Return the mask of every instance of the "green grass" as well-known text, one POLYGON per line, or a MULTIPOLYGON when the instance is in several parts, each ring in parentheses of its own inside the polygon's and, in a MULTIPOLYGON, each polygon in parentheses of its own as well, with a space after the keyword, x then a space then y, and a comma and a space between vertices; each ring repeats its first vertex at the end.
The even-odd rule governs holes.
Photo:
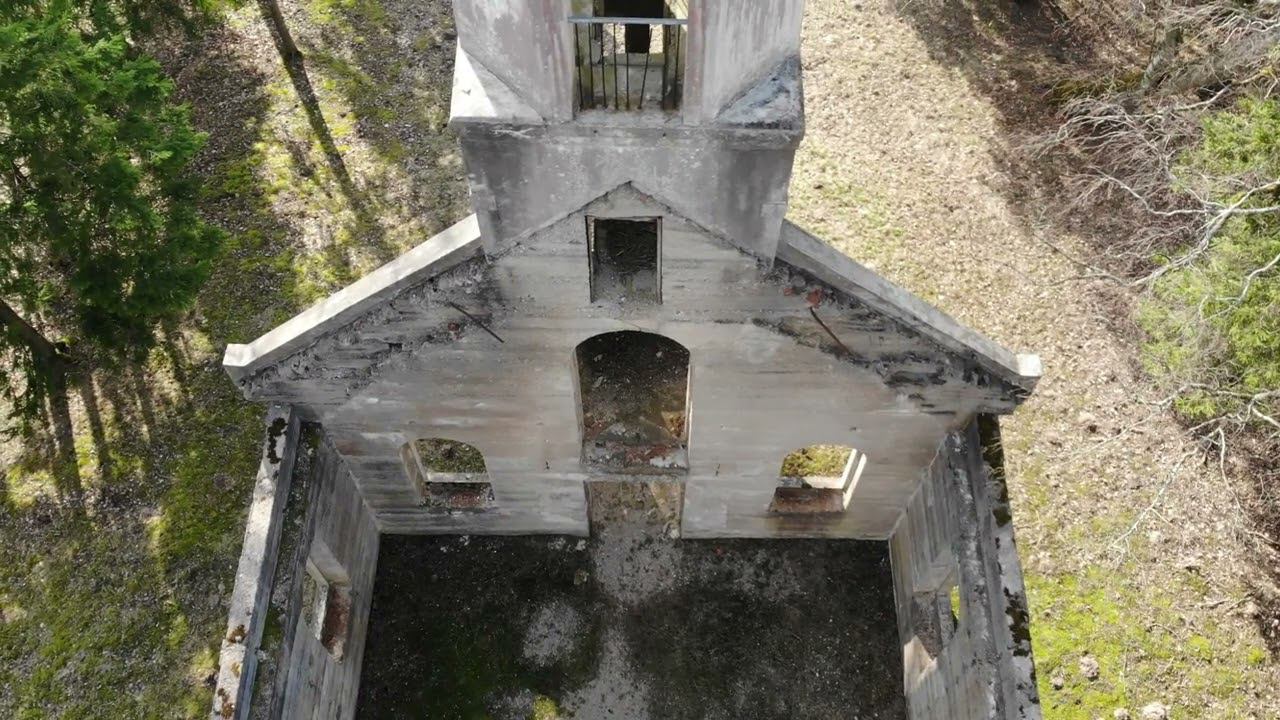
POLYGON ((1175 604, 1189 597, 1203 596, 1191 583, 1157 590, 1132 586, 1125 568, 1090 567, 1081 575, 1028 577, 1028 595, 1034 612, 1033 639, 1045 718, 1068 720, 1110 717, 1116 708, 1128 708, 1132 714, 1153 700, 1176 705, 1179 717, 1246 717, 1251 707, 1244 688, 1252 673, 1266 663, 1266 650, 1234 637, 1212 622, 1195 628, 1180 620, 1175 604), (1086 654, 1098 661, 1101 671, 1098 678, 1090 681, 1079 671, 1078 662, 1086 654), (1061 690, 1053 687, 1055 677, 1064 682, 1061 690))
POLYGON ((845 446, 825 445, 815 445, 799 449, 791 453, 784 458, 781 469, 781 477, 829 477, 842 475, 852 450, 845 446))
POLYGON ((431 471, 446 473, 486 473, 486 468, 482 454, 478 449, 465 443, 440 439, 419 439, 414 442, 414 446, 425 466, 431 471))
POLYGON ((175 717, 195 715, 206 709, 208 698, 200 683, 212 668, 223 610, 213 593, 230 585, 243 526, 243 502, 254 477, 260 410, 239 400, 213 372, 202 372, 185 398, 200 396, 200 407, 162 401, 147 432, 127 432, 119 426, 141 408, 109 405, 117 420, 108 432, 114 477, 108 486, 98 482, 93 490, 134 506, 118 510, 105 501, 88 513, 52 507, 49 493, 27 503, 7 502, 0 511, 0 593, 6 607, 0 640, 0 715, 19 718, 175 717))
MULTIPOLYGON (((1234 217, 1226 223, 1206 253, 1193 264, 1163 275, 1139 317, 1149 336, 1144 353, 1145 368, 1165 384, 1174 388, 1192 384, 1205 387, 1182 392, 1175 402, 1179 411, 1195 422, 1242 409, 1251 395, 1280 388, 1280 263, 1263 270, 1280 255, 1280 219, 1275 212, 1234 217)), ((1234 108, 1211 116, 1205 123, 1203 143, 1184 158, 1186 172, 1251 178, 1255 186, 1280 176, 1280 101, 1244 100, 1234 108)), ((1250 196, 1242 207, 1257 208, 1280 203, 1280 188, 1250 196)), ((1226 205, 1243 199, 1238 188, 1216 188, 1216 199, 1226 205)), ((1263 405, 1263 410, 1280 408, 1280 400, 1263 405)))

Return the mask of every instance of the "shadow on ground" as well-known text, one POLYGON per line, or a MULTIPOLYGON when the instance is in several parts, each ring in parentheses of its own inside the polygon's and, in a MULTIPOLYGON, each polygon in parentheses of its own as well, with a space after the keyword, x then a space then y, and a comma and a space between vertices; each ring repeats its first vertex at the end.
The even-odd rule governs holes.
POLYGON ((311 177, 319 195, 338 196, 359 180, 307 170, 317 141, 324 150, 341 151, 339 139, 292 134, 300 149, 290 160, 274 124, 290 113, 303 117, 296 93, 309 87, 289 84, 256 12, 241 12, 204 26, 196 39, 171 36, 150 39, 144 50, 156 56, 174 79, 179 99, 191 105, 194 123, 209 138, 192 171, 204 181, 200 207, 208 220, 228 233, 224 251, 188 318, 159 330, 159 342, 143 362, 120 365, 99 363, 71 389, 78 473, 86 492, 78 505, 58 496, 51 472, 55 448, 48 420, 31 437, 7 447, 4 483, 0 483, 0 688, 0 717, 27 717, 52 712, 62 716, 152 717, 159 713, 194 717, 207 713, 212 675, 262 434, 261 407, 245 402, 219 366, 224 343, 247 341, 300 310, 315 294, 316 282, 298 269, 306 260, 313 275, 342 273, 342 259, 299 244, 300 229, 324 209, 282 213, 278 196, 299 178, 311 177), (289 180, 270 165, 282 157, 289 180))
POLYGON ((898 642, 887 549, 883 543, 848 541, 680 540, 623 531, 606 532, 588 540, 563 537, 383 537, 359 701, 360 718, 590 718, 639 719, 905 718, 898 642))

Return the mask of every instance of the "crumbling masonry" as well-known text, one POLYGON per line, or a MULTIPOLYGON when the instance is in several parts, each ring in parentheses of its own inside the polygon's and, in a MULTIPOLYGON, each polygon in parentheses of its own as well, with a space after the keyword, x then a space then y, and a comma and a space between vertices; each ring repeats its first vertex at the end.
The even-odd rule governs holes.
POLYGON ((695 0, 661 3, 576 0, 454 0, 458 42, 451 122, 466 160, 475 214, 246 345, 229 345, 223 365, 248 398, 269 404, 267 436, 235 587, 212 718, 248 717, 255 689, 272 717, 353 717, 381 534, 589 534, 587 483, 660 479, 682 487, 679 533, 684 538, 856 538, 889 542, 909 717, 914 719, 1039 718, 1025 598, 1007 496, 997 416, 1012 412, 1032 390, 1041 371, 1037 357, 1014 354, 951 319, 785 220, 789 178, 805 120, 799 56, 802 0, 695 0), (289 481, 302 422, 325 444, 323 480, 291 502, 289 481), (255 686, 258 648, 272 594, 288 599, 283 642, 269 687, 255 686), (843 470, 814 477, 783 476, 779 466, 792 450, 815 446, 845 446, 843 470), (287 512, 295 514, 302 530, 281 550, 287 512))

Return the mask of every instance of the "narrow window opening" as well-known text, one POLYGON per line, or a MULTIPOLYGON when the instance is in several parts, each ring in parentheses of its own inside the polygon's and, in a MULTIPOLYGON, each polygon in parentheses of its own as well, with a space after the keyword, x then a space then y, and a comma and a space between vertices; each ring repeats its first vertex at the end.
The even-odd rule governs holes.
POLYGON ((429 508, 453 512, 486 510, 494 505, 495 498, 482 453, 475 447, 465 443, 441 438, 425 438, 406 443, 401 450, 402 459, 411 480, 422 498, 422 504, 429 508))
POLYGON ((944 648, 948 644, 958 631, 961 619, 961 599, 957 567, 953 569, 938 591, 937 611, 939 616, 939 624, 942 630, 944 648))
POLYGON ((589 218, 587 219, 591 277, 590 282, 592 303, 599 300, 655 304, 661 302, 659 266, 660 220, 656 218, 634 219, 589 218))
POLYGON ((784 458, 779 481, 769 508, 771 513, 789 515, 838 514, 845 512, 849 505, 857 482, 866 464, 866 456, 852 447, 833 445, 813 445, 794 451, 784 458))
POLYGON ((581 343, 575 351, 582 414, 583 462, 591 469, 608 473, 641 474, 661 474, 687 470, 689 352, 677 342, 659 335, 635 331, 620 331, 595 336, 581 343))
POLYGON ((352 603, 349 578, 327 547, 317 539, 307 560, 302 590, 302 620, 334 660, 342 661, 349 632, 352 603))
POLYGON ((962 617, 962 600, 958 577, 958 568, 954 568, 947 578, 938 588, 929 591, 914 593, 912 603, 912 628, 915 637, 927 654, 930 661, 935 660, 950 643, 961 627, 962 617))

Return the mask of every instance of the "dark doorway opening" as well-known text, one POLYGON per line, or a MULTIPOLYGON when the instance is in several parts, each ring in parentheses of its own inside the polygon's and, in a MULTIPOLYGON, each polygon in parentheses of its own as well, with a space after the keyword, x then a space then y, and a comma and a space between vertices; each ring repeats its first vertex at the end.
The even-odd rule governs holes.
POLYGON ((583 462, 590 469, 608 473, 654 475, 687 470, 689 371, 689 351, 678 343, 660 335, 636 331, 618 331, 595 336, 581 343, 575 352, 582 416, 583 462))
POLYGON ((659 266, 660 242, 660 222, 658 218, 626 219, 588 218, 588 240, 591 270, 591 301, 604 300, 619 302, 661 303, 659 266))

